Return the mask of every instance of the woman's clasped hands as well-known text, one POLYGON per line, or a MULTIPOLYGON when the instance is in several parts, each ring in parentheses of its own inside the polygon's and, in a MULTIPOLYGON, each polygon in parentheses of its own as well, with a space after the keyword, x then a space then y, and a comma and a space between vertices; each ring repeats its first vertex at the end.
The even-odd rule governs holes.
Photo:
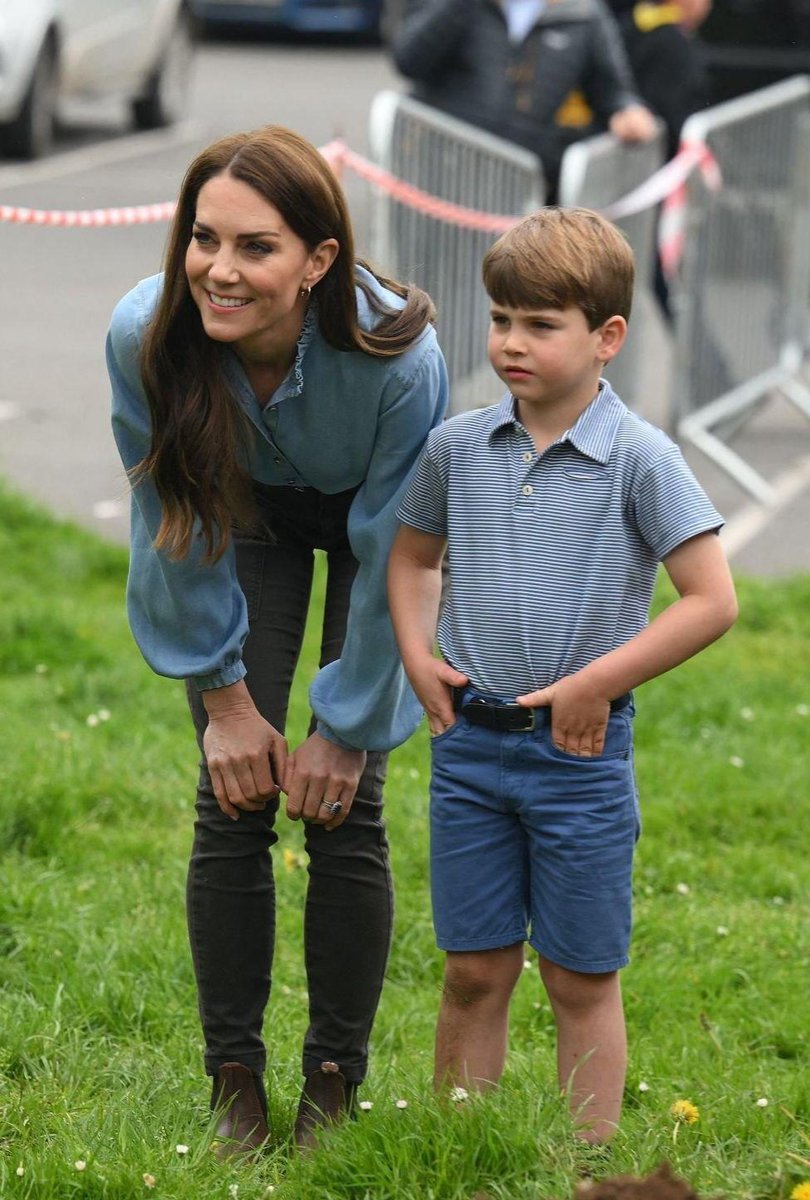
POLYGON ((261 812, 283 792, 287 795, 286 813, 290 819, 323 825, 328 831, 337 828, 348 816, 366 760, 366 751, 344 748, 314 732, 291 754, 286 739, 258 712, 244 684, 234 684, 229 687, 204 692, 204 700, 209 720, 204 736, 203 747, 217 801, 223 812, 233 820, 238 820, 241 812, 261 812))

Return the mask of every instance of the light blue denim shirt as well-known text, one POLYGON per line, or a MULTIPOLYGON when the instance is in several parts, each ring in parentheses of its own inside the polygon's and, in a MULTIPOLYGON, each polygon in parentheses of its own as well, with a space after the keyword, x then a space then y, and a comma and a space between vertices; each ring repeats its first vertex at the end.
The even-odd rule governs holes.
MULTIPOLYGON (((359 352, 339 352, 326 343, 312 313, 304 325, 293 366, 267 406, 261 408, 234 352, 226 348, 228 374, 235 394, 254 428, 252 475, 263 484, 311 487, 330 495, 358 487, 348 518, 348 537, 359 566, 353 589, 342 657, 320 670, 310 688, 310 700, 321 734, 343 746, 385 751, 407 739, 422 714, 402 669, 387 608, 385 581, 388 553, 397 525, 396 510, 428 432, 442 420, 448 399, 445 363, 431 326, 403 355, 382 359, 359 352)), ((228 685, 245 677, 241 651, 249 629, 246 602, 236 577, 233 547, 214 565, 202 564, 203 546, 198 537, 188 558, 174 562, 153 547, 160 518, 160 503, 151 480, 145 480, 132 490, 131 555, 127 594, 129 618, 135 638, 148 664, 162 676, 191 679, 200 691, 228 685)), ((162 286, 162 275, 143 280, 116 305, 107 340, 107 361, 112 387, 112 424, 121 459, 128 471, 143 459, 151 442, 150 413, 140 374, 140 350, 162 286)), ((389 307, 402 307, 402 300, 386 290, 360 266, 357 271, 389 307)), ((376 320, 362 291, 357 289, 360 326, 370 330, 376 320)))

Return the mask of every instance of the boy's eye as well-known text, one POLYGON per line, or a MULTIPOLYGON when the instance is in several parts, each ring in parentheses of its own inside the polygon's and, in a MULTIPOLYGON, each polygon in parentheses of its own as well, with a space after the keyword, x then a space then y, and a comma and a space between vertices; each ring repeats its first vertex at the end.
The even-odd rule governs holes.
POLYGON ((492 324, 497 325, 504 325, 508 323, 508 319, 502 314, 493 313, 491 316, 491 320, 492 324))

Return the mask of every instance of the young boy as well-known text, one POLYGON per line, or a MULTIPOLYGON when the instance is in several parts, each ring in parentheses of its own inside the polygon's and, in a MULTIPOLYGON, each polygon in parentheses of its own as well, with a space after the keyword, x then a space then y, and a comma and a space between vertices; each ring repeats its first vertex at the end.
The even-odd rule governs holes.
POLYGON ((436 1042, 435 1085, 483 1088, 498 1081, 505 1061, 509 998, 523 967, 525 938, 534 946, 557 1026, 559 1082, 568 1089, 577 1135, 591 1142, 609 1138, 619 1119, 626 1064, 626 1043, 618 970, 628 962, 632 856, 640 826, 632 765, 632 689, 684 661, 723 634, 737 616, 733 583, 716 533, 722 522, 671 440, 628 410, 600 374, 624 342, 633 284, 633 254, 618 230, 592 211, 546 208, 502 236, 485 257, 482 274, 491 302, 489 361, 510 391, 498 405, 457 416, 434 430, 399 511, 402 523, 389 564, 390 607, 405 667, 427 714, 432 739, 431 870, 436 941, 448 953, 436 1042), (648 612, 658 561, 662 561, 680 597, 648 625, 648 612), (449 545, 449 588, 439 620, 443 554, 449 545), (439 659, 433 653, 438 620, 439 659))

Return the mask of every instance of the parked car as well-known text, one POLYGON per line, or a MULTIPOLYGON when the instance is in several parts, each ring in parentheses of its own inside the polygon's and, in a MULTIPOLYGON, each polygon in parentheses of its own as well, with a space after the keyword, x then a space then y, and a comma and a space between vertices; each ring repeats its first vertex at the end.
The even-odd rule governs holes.
POLYGON ((765 86, 791 75, 810 72, 810 0, 714 0, 712 11, 700 30, 712 86, 712 98, 716 103, 765 86))
POLYGON ((386 18, 386 10, 399 0, 275 0, 191 0, 193 11, 201 20, 205 29, 220 26, 250 25, 270 28, 274 26, 300 33, 327 34, 361 34, 375 36, 380 33, 386 18))
POLYGON ((123 97, 129 105, 134 126, 143 130, 171 124, 184 113, 193 51, 193 16, 186 0, 60 0, 3 0, 0 10, 0 152, 16 157, 35 158, 50 149, 61 102, 69 98, 112 96, 123 97))

